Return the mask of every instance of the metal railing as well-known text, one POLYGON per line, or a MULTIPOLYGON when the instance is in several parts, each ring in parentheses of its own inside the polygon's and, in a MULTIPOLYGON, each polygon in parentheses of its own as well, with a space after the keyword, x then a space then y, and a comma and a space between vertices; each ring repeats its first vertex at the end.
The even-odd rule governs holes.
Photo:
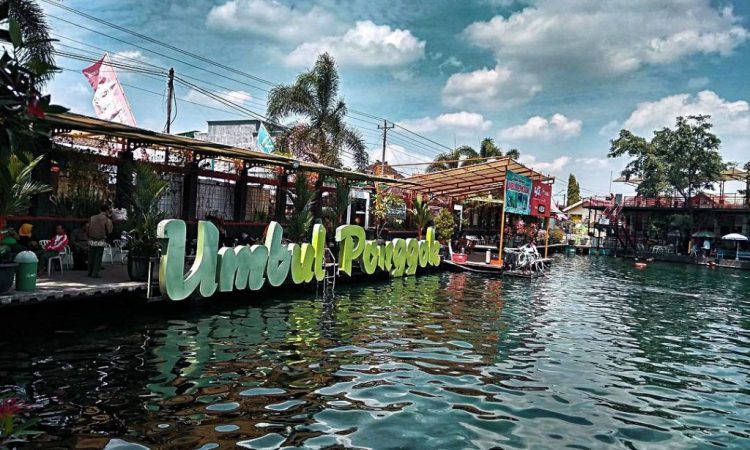
MULTIPOLYGON (((741 194, 735 193, 723 194, 719 195, 700 193, 690 199, 690 203, 688 206, 686 199, 681 196, 663 196, 657 197, 625 196, 622 201, 623 208, 663 208, 678 209, 685 208, 689 206, 696 209, 750 209, 750 205, 746 196, 741 194)), ((589 201, 592 206, 602 206, 610 204, 613 200, 603 197, 594 197, 589 201)))

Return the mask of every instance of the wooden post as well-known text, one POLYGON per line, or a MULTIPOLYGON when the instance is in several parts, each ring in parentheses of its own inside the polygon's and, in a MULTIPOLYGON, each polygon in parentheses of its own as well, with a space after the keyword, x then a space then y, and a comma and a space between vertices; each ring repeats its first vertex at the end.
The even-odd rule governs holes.
POLYGON ((548 256, 548 246, 550 229, 551 217, 547 217, 549 218, 546 218, 546 225, 545 242, 545 246, 544 257, 547 258, 548 256))
POLYGON ((505 194, 506 184, 504 181, 503 194, 503 201, 501 211, 500 232, 500 236, 498 246, 498 257, 502 265, 503 263, 503 243, 504 235, 505 213, 506 196, 505 194))

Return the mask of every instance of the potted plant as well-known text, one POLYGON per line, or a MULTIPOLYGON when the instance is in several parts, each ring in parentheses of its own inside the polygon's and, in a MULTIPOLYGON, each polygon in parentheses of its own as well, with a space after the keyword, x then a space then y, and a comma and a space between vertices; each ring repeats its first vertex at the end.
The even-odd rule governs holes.
POLYGON ((288 220, 286 232, 288 239, 293 242, 301 242, 306 239, 313 224, 313 214, 312 209, 316 196, 316 191, 309 188, 309 177, 305 174, 301 172, 296 175, 294 186, 294 193, 286 191, 293 204, 294 213, 288 220))
MULTIPOLYGON (((40 156, 32 161, 28 155, 19 156, 11 154, 6 165, 0 165, 0 234, 4 235, 6 231, 5 225, 8 216, 27 214, 31 199, 36 195, 50 191, 50 186, 32 180, 32 171, 44 157, 40 156)), ((12 286, 14 274, 17 264, 13 262, 11 249, 6 245, 1 245, 0 250, 0 293, 4 293, 12 286)))
POLYGON ((132 281, 146 281, 148 276, 148 266, 150 258, 158 255, 159 245, 156 233, 158 223, 165 218, 165 213, 159 210, 159 203, 164 195, 168 186, 168 182, 159 178, 153 167, 144 163, 135 165, 134 185, 131 191, 132 214, 128 217, 130 227, 128 245, 128 274, 132 281))
POLYGON ((411 210, 414 222, 417 228, 417 239, 422 240, 423 231, 431 219, 430 211, 428 202, 423 200, 422 195, 417 195, 414 206, 411 210))
POLYGON ((443 208, 434 220, 436 234, 439 241, 444 244, 453 237, 456 225, 453 213, 447 208, 443 208))

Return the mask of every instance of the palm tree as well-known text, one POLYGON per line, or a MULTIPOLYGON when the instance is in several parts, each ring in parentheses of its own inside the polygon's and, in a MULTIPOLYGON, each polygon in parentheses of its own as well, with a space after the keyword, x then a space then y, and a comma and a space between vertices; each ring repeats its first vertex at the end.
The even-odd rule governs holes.
POLYGON ((16 44, 17 38, 20 37, 24 45, 20 50, 19 59, 22 63, 27 64, 36 72, 43 72, 37 81, 42 82, 49 80, 55 73, 44 68, 54 68, 54 59, 52 41, 49 36, 49 26, 45 18, 44 12, 35 0, 0 0, 0 25, 7 26, 7 30, 0 30, 0 40, 16 44), (13 36, 15 32, 20 32, 20 36, 13 36))
POLYGON ((421 195, 417 195, 414 206, 410 211, 413 217, 414 222, 417 227, 417 236, 418 240, 422 239, 423 230, 428 223, 431 219, 429 204, 427 201, 423 201, 423 197, 421 195))
POLYGON ((484 158, 500 157, 504 155, 502 151, 498 146, 496 146, 492 138, 486 138, 482 140, 480 146, 479 157, 484 158))
POLYGON ((511 149, 505 153, 505 156, 508 156, 515 160, 518 160, 520 156, 520 152, 518 149, 512 148, 514 149, 511 149))
POLYGON ((360 134, 347 126, 344 121, 347 111, 346 103, 338 98, 339 78, 334 59, 326 52, 319 56, 313 69, 298 76, 294 84, 277 86, 270 91, 267 102, 267 114, 273 120, 280 120, 297 116, 305 120, 287 132, 286 142, 294 146, 285 150, 293 155, 315 162, 334 167, 341 167, 341 156, 345 151, 352 153, 357 170, 365 171, 368 161, 365 145, 360 134), (300 152, 299 146, 305 147, 300 152))
POLYGON ((427 172, 433 172, 461 167, 471 164, 474 161, 465 161, 463 160, 477 158, 478 154, 471 146, 462 146, 452 150, 438 154, 431 164, 426 169, 427 172))
MULTIPOLYGON (((323 53, 318 58, 313 69, 299 74, 294 84, 277 86, 270 91, 267 102, 267 115, 274 121, 281 120, 291 117, 301 117, 303 121, 287 131, 280 141, 281 150, 298 158, 334 167, 342 167, 341 158, 344 152, 351 152, 357 170, 364 171, 368 164, 368 157, 363 139, 360 134, 346 125, 344 121, 347 111, 346 103, 338 98, 339 78, 334 59, 327 53, 323 53)), ((318 197, 314 203, 315 217, 320 217, 322 212, 322 203, 321 198, 323 178, 318 176, 315 186, 318 197)))
POLYGON ((287 195, 291 200, 293 204, 294 212, 290 218, 286 228, 287 236, 292 242, 302 242, 309 232, 313 223, 313 215, 311 210, 315 201, 315 193, 309 189, 309 180, 307 174, 300 172, 296 174, 294 186, 294 192, 287 191, 287 195))

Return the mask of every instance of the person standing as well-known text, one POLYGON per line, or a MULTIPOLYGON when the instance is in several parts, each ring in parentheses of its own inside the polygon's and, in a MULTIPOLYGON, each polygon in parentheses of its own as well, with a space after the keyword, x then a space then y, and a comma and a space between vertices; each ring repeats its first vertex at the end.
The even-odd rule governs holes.
POLYGON ((100 207, 100 213, 91 217, 89 221, 88 232, 89 239, 88 274, 89 277, 97 278, 101 277, 99 273, 101 269, 104 249, 106 245, 106 238, 112 231, 113 225, 110 216, 110 207, 105 204, 100 207))

